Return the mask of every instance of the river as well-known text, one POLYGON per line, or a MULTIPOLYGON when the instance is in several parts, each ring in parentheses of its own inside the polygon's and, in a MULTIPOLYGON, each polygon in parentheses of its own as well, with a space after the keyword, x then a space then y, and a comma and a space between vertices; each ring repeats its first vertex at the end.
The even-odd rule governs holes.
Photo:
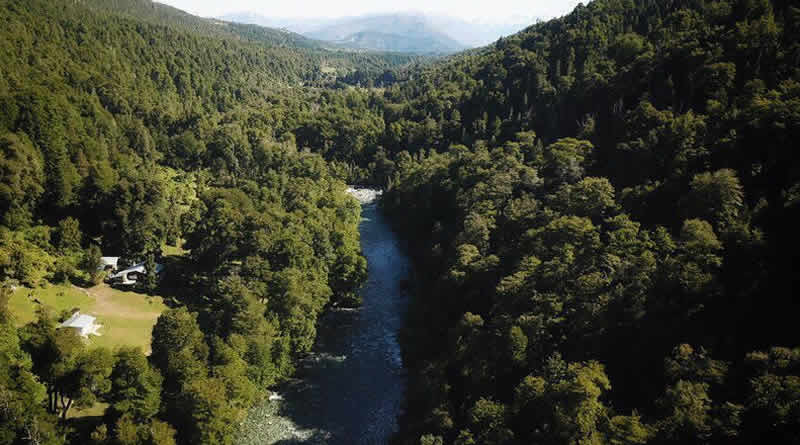
POLYGON ((377 208, 374 192, 349 190, 362 204, 362 218, 359 228, 363 253, 368 263, 368 277, 362 289, 363 306, 356 310, 330 310, 321 317, 316 343, 310 356, 299 364, 296 379, 278 388, 277 395, 252 411, 242 426, 240 445, 271 444, 385 444, 397 427, 397 416, 401 413, 405 395, 406 381, 398 338, 407 311, 408 299, 401 285, 409 277, 410 263, 389 225, 377 208))

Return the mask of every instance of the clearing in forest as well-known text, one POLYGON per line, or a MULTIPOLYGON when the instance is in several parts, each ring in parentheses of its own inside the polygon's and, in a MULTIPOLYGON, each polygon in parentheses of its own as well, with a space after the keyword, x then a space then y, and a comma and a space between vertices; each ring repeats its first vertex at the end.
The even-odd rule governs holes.
POLYGON ((114 289, 104 283, 87 289, 69 285, 52 285, 45 288, 18 288, 12 295, 9 306, 16 319, 17 325, 21 326, 34 320, 37 306, 41 304, 49 306, 57 312, 78 308, 82 313, 97 317, 96 323, 102 325, 98 332, 100 336, 89 336, 90 346, 100 346, 112 348, 119 346, 139 346, 149 355, 152 330, 158 317, 166 308, 161 297, 114 289))

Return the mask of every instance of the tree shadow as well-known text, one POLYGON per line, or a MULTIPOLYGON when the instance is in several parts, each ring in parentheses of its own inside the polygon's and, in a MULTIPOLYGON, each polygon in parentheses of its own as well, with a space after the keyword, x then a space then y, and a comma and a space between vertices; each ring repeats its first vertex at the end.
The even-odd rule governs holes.
POLYGON ((103 415, 97 416, 88 416, 69 418, 64 424, 67 428, 66 432, 70 443, 81 443, 81 440, 87 438, 99 426, 103 424, 103 415))
POLYGON ((165 256, 160 260, 164 266, 164 276, 160 279, 157 287, 154 293, 161 296, 165 305, 171 308, 181 307, 186 306, 190 308, 199 304, 198 299, 202 297, 206 292, 202 289, 207 289, 207 283, 202 278, 198 276, 193 265, 188 257, 180 256, 165 256))

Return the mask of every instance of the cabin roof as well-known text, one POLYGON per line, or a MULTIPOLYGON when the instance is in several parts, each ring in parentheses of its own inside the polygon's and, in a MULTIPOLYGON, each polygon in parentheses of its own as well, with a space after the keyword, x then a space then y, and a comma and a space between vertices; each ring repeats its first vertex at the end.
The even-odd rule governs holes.
POLYGON ((74 314, 60 325, 60 327, 65 328, 73 328, 84 329, 93 326, 96 318, 88 315, 82 314, 79 312, 75 312, 74 314))

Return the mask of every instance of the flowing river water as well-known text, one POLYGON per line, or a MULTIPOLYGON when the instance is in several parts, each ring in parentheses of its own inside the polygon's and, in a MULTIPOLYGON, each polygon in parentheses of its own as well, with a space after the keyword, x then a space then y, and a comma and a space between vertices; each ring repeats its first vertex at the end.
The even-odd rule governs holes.
POLYGON ((241 427, 242 431, 238 443, 242 445, 269 444, 385 444, 397 427, 397 416, 401 413, 405 395, 406 381, 398 338, 406 314, 408 299, 402 284, 409 277, 410 263, 389 225, 377 208, 376 191, 348 189, 362 203, 362 218, 359 228, 363 253, 368 263, 368 277, 361 291, 363 306, 356 310, 332 309, 321 317, 313 353, 299 364, 296 379, 276 389, 277 393, 251 412, 241 427))

